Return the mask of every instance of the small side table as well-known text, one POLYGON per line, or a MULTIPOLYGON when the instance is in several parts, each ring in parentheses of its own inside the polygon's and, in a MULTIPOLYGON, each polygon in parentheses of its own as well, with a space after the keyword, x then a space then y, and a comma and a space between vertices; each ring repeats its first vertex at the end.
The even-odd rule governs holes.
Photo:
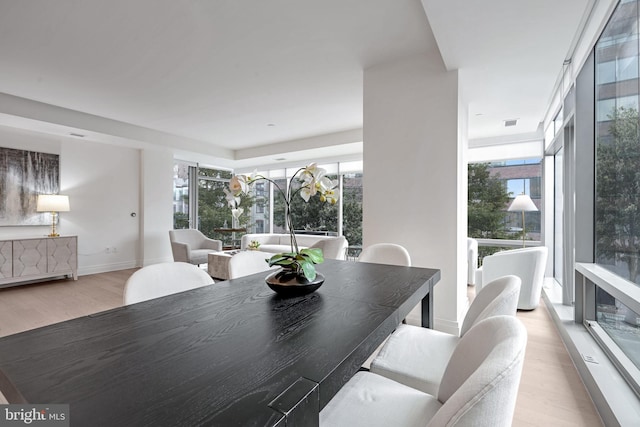
POLYGON ((222 280, 229 280, 229 273, 228 268, 229 262, 232 256, 241 251, 239 250, 230 250, 228 251, 213 252, 208 254, 208 262, 207 269, 210 276, 215 279, 222 280))

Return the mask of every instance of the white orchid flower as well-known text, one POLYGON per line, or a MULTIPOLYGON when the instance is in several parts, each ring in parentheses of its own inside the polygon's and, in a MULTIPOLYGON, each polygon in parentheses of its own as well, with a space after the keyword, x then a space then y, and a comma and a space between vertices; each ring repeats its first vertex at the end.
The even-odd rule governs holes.
POLYGON ((246 182, 247 178, 243 175, 234 175, 231 179, 229 183, 229 188, 234 195, 237 195, 241 193, 246 193, 248 188, 246 182))
POLYGON ((331 180, 327 177, 323 177, 319 183, 321 195, 320 196, 320 200, 323 202, 327 201, 334 205, 337 201, 339 196, 337 191, 335 190, 339 184, 338 180, 331 180))
POLYGON ((299 178, 300 181, 304 183, 300 193, 303 199, 307 202, 311 196, 315 196, 320 189, 321 192, 322 188, 320 181, 325 178, 326 170, 322 168, 318 168, 316 163, 312 163, 305 168, 299 178))
POLYGON ((326 190, 335 188, 339 185, 337 180, 333 180, 333 181, 329 178, 325 176, 324 176, 320 178, 318 182, 320 192, 321 191, 326 191, 326 190))
POLYGON ((233 216, 237 221, 242 214, 243 214, 244 210, 244 209, 240 207, 241 208, 231 209, 232 216, 233 216))
POLYGON ((246 176, 246 182, 248 185, 253 184, 256 180, 260 178, 257 173, 257 169, 253 169, 255 170, 248 176, 246 176))
POLYGON ((309 186, 305 185, 306 186, 302 187, 299 193, 302 198, 305 202, 309 202, 310 197, 316 194, 315 187, 314 185, 313 189, 313 193, 312 194, 312 190, 309 186))
POLYGON ((335 189, 331 188, 333 189, 327 189, 321 194, 320 199, 320 200, 324 202, 326 201, 330 203, 330 204, 334 204, 337 203, 339 197, 338 193, 335 189))
POLYGON ((309 181, 307 180, 313 180, 313 179, 316 175, 318 170, 317 163, 310 163, 312 164, 306 166, 303 170, 301 175, 300 180, 307 182, 309 181))
POLYGON ((234 208, 238 205, 241 201, 240 197, 236 196, 230 191, 226 188, 223 189, 223 190, 225 194, 225 197, 228 203, 229 207, 234 208))

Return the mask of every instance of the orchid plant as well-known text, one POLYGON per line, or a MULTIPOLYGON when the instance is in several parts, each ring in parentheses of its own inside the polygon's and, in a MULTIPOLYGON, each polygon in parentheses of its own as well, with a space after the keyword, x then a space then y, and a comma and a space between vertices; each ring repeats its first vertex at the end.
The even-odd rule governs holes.
POLYGON ((283 197, 285 205, 285 223, 289 231, 291 248, 290 252, 276 254, 267 261, 269 266, 280 265, 286 273, 298 276, 302 276, 311 281, 316 278, 315 264, 324 262, 322 250, 318 248, 307 248, 299 249, 291 216, 291 200, 298 195, 306 202, 317 195, 321 201, 333 204, 337 203, 339 195, 337 190, 338 182, 326 176, 326 170, 318 167, 315 162, 305 167, 298 169, 289 182, 288 188, 284 190, 273 180, 255 172, 249 175, 234 175, 229 184, 229 189, 225 189, 226 198, 231 209, 233 217, 237 219, 244 212, 243 208, 238 207, 241 194, 248 194, 251 190, 253 184, 258 181, 263 180, 270 182, 283 197), (298 181, 299 185, 294 185, 294 180, 298 181))

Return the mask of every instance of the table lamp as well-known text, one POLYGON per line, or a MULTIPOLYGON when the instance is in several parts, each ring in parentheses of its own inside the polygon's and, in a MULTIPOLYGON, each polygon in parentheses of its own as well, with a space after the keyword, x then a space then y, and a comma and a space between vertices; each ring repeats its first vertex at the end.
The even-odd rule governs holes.
POLYGON ((523 194, 516 196, 516 197, 511 204, 508 209, 508 211, 521 211, 522 213, 523 235, 522 233, 523 247, 525 247, 525 237, 526 233, 525 224, 525 212, 534 211, 538 211, 537 207, 536 207, 531 198, 527 195, 523 193, 523 194))
POLYGON ((58 214, 58 212, 63 212, 70 211, 69 200, 68 196, 64 195, 56 195, 40 194, 37 199, 37 205, 36 210, 39 212, 51 212, 52 222, 52 230, 48 237, 58 237, 59 235, 56 231, 56 225, 58 214))

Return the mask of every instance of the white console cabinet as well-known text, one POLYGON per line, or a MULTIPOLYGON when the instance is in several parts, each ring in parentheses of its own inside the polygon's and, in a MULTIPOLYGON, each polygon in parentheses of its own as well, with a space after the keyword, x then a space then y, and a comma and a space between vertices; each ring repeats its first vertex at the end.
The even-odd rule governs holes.
POLYGON ((0 240, 0 287, 17 284, 21 282, 56 277, 67 275, 77 281, 77 236, 62 236, 60 237, 26 238, 7 240, 0 240))

